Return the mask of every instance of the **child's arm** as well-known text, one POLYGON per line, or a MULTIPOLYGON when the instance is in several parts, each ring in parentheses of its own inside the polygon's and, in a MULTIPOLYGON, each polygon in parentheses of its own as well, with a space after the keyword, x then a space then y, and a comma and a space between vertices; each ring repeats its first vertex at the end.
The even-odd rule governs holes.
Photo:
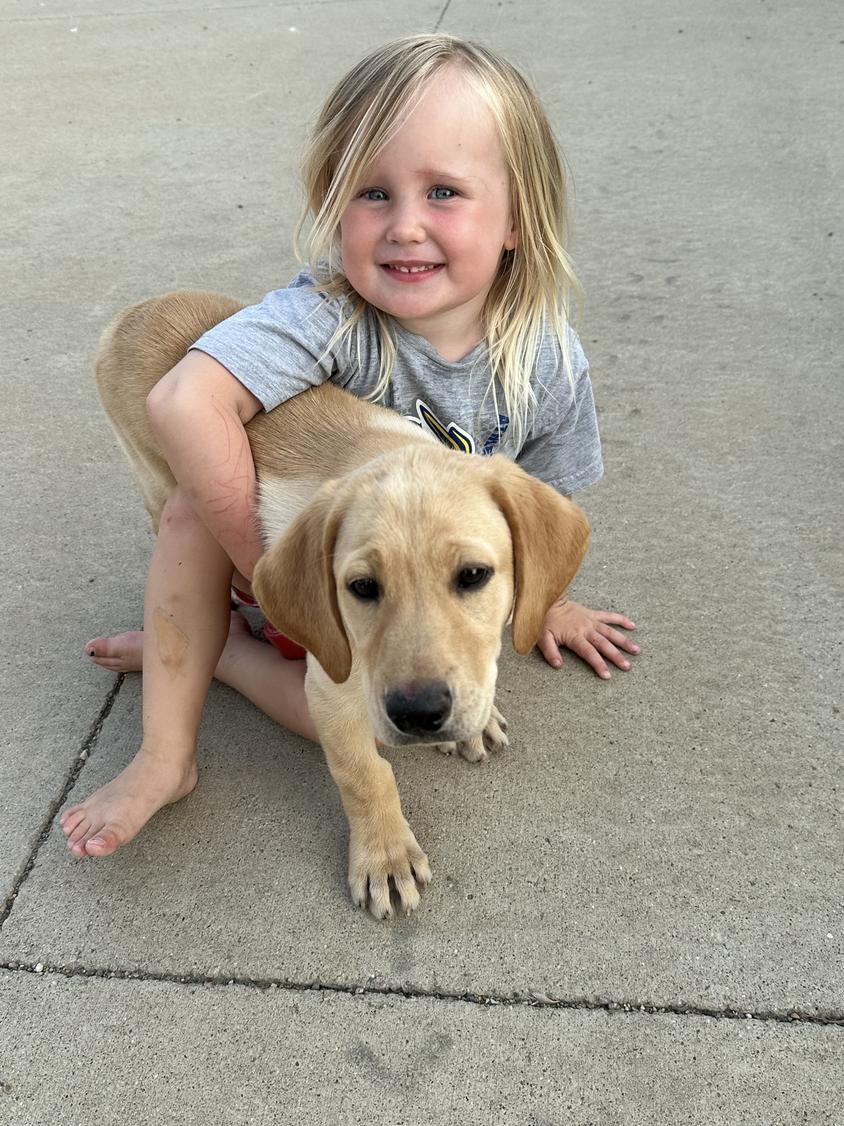
POLYGON ((163 455, 196 511, 242 575, 251 580, 252 570, 264 549, 255 515, 256 475, 244 425, 261 409, 261 403, 222 365, 205 353, 191 350, 156 386, 146 400, 149 418, 163 455))

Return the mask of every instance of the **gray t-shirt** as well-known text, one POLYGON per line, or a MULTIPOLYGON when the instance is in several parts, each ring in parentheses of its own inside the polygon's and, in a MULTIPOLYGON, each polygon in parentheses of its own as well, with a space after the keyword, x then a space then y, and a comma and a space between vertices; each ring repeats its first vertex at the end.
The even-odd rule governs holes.
MULTIPOLYGON (((531 382, 538 402, 520 442, 511 432, 501 387, 493 397, 486 345, 482 343, 459 362, 447 362, 428 341, 392 322, 397 355, 389 386, 380 403, 433 432, 443 443, 470 453, 502 453, 562 493, 570 494, 598 481, 602 474, 602 458, 588 365, 576 335, 571 333, 572 381, 567 377, 559 349, 550 333, 543 338, 531 382)), ((380 349, 375 320, 365 317, 358 344, 354 331, 329 351, 325 351, 341 321, 342 303, 315 290, 312 276, 303 271, 286 288, 269 293, 259 304, 244 309, 207 332, 193 345, 225 366, 268 410, 310 387, 328 380, 364 399, 377 385, 380 349)))

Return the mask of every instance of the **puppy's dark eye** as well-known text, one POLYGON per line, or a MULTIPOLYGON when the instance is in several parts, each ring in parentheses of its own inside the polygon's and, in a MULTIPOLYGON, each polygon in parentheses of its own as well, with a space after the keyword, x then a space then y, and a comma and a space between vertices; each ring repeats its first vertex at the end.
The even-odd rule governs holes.
POLYGON ((377 600, 380 594, 380 589, 378 583, 373 578, 362 578, 348 583, 347 589, 358 599, 362 601, 373 601, 377 600))
POLYGON ((493 573, 492 568, 482 567, 469 567, 461 569, 457 576, 456 586, 459 591, 463 591, 477 589, 484 586, 489 580, 493 573))

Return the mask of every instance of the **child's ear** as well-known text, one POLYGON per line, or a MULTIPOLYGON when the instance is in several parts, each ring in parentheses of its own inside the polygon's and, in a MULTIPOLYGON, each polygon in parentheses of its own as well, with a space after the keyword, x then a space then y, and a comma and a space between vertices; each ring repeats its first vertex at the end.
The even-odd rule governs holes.
POLYGON ((511 217, 510 224, 510 230, 505 238, 503 246, 505 251, 513 251, 519 242, 518 232, 514 218, 511 217))

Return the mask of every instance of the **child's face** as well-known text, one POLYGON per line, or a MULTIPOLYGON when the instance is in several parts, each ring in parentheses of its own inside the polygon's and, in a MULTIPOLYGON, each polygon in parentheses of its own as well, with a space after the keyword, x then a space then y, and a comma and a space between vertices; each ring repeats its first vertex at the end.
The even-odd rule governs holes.
POLYGON ((450 359, 460 358, 483 337, 481 311, 500 264, 502 251, 517 244, 511 213, 508 171, 492 112, 456 68, 446 68, 432 81, 412 115, 367 170, 341 220, 341 244, 344 273, 353 287, 366 301, 396 318, 406 329, 428 339, 450 359))

